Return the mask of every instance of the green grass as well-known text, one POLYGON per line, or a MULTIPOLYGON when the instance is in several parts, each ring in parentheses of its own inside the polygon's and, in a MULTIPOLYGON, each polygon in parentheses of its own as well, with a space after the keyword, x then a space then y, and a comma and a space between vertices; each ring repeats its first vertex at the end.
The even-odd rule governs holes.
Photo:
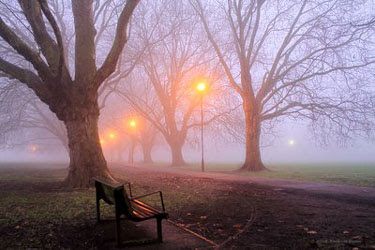
MULTIPOLYGON (((96 229, 96 219, 95 194, 93 188, 86 190, 67 190, 59 188, 59 184, 68 173, 64 164, 60 168, 49 169, 47 163, 36 166, 32 164, 0 164, 0 249, 21 249, 38 248, 45 249, 72 248, 96 248, 98 241, 103 240, 100 229, 96 229)), ((190 187, 180 187, 172 188, 165 188, 165 202, 169 211, 178 211, 184 207, 195 203, 204 204, 208 199, 191 194, 190 187)), ((114 174, 118 177, 133 182, 132 188, 135 196, 157 190, 155 184, 162 184, 157 182, 150 183, 137 176, 126 176, 114 174)), ((103 219, 114 218, 114 207, 101 202, 101 214, 103 219)), ((155 195, 144 200, 157 206, 160 204, 159 197, 155 195)))
MULTIPOLYGON (((99 231, 95 229, 95 198, 94 189, 84 190, 70 190, 58 189, 56 184, 63 180, 67 173, 66 164, 54 165, 51 170, 48 163, 42 164, 6 164, 2 163, 0 169, 0 249, 15 248, 80 248, 83 240, 86 248, 94 248, 99 244, 97 240, 103 239, 99 231)), ((161 189, 163 192, 167 209, 173 215, 179 217, 196 218, 197 222, 189 218, 188 223, 200 223, 200 216, 204 216, 225 206, 227 197, 223 198, 219 189, 219 196, 214 194, 215 183, 210 183, 209 178, 205 181, 192 177, 183 177, 158 175, 143 176, 136 172, 129 172, 125 175, 116 174, 114 175, 132 183, 134 195, 139 195, 161 189), (197 214, 186 216, 187 211, 191 212, 191 208, 195 208, 197 214)), ((266 171, 255 173, 240 173, 231 171, 238 168, 240 164, 220 164, 210 163, 205 165, 208 172, 221 172, 258 177, 290 179, 368 186, 375 186, 375 166, 367 165, 281 165, 267 166, 273 171, 266 171)), ((102 205, 102 214, 104 218, 113 217, 113 206, 102 205)), ((159 199, 156 195, 145 200, 155 205, 159 204, 159 199)), ((200 171, 200 164, 191 164, 183 168, 200 171)))
POLYGON ((272 171, 263 171, 259 173, 246 173, 245 175, 264 177, 285 179, 304 180, 306 181, 321 182, 361 186, 375 186, 375 165, 336 165, 328 164, 326 165, 287 165, 271 166, 268 168, 272 171))
MULTIPOLYGON (((277 165, 268 165, 267 168, 272 171, 250 172, 233 172, 241 166, 241 164, 227 163, 208 163, 204 165, 207 172, 217 172, 242 175, 245 176, 257 177, 276 178, 283 179, 300 180, 316 182, 321 182, 339 184, 343 184, 361 186, 375 187, 375 165, 365 164, 352 165, 346 164, 311 164, 299 165, 293 164, 287 165, 283 164, 277 165)), ((193 163, 181 168, 189 170, 200 171, 201 167, 200 163, 193 163)))
MULTIPOLYGON (((242 165, 239 163, 205 163, 205 170, 208 172, 219 172, 232 174, 236 174, 254 177, 260 177, 286 179, 341 184, 375 187, 375 165, 365 164, 352 165, 346 164, 310 164, 300 165, 292 164, 268 165, 267 168, 272 171, 264 171, 252 173, 245 173, 233 172, 242 165)), ((46 168, 55 170, 52 178, 61 180, 65 177, 66 172, 61 170, 66 168, 67 164, 57 164, 35 163, 24 164, 16 163, 4 163, 0 165, 0 180, 21 180, 35 182, 47 182, 51 180, 51 176, 40 174, 46 168), (25 174, 21 176, 12 169, 22 169, 25 174), (39 168, 41 171, 34 171, 39 168)), ((201 167, 200 163, 189 163, 188 165, 178 168, 189 170, 200 171, 201 167)), ((169 163, 154 163, 152 167, 168 167, 169 163)))

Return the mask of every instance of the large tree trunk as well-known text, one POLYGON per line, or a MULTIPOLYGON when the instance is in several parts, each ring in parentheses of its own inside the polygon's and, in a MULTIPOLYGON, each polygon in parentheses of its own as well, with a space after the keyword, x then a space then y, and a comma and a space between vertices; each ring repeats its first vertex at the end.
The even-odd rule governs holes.
POLYGON ((260 144, 261 124, 260 117, 257 105, 248 104, 250 103, 246 100, 243 105, 245 117, 246 133, 246 144, 245 161, 240 170, 243 171, 260 171, 266 169, 263 164, 261 157, 260 148, 260 144))
POLYGON ((17 79, 33 90, 42 102, 46 103, 49 107, 65 125, 67 129, 70 159, 70 168, 66 181, 69 187, 88 187, 92 177, 99 177, 113 181, 106 164, 99 141, 97 122, 99 115, 99 111, 97 103, 98 95, 98 89, 104 81, 115 71, 118 60, 128 39, 128 25, 133 12, 140 0, 127 0, 118 18, 113 42, 108 54, 99 69, 96 64, 96 50, 95 39, 96 33, 93 9, 93 0, 78 0, 72 1, 72 6, 75 34, 75 67, 73 71, 74 80, 69 71, 69 65, 63 59, 66 54, 61 30, 49 6, 48 1, 31 1, 26 0, 18 2, 27 21, 25 27, 31 27, 30 33, 34 36, 30 39, 35 40, 38 53, 18 36, 13 28, 9 26, 0 18, 0 37, 27 61, 14 64, 0 58, 0 64, 1 78, 5 75, 10 79, 17 79), (21 65, 28 65, 23 69, 21 65))
POLYGON ((69 143, 69 148, 70 160, 69 173, 65 181, 68 187, 81 188, 89 187, 94 177, 100 178, 111 182, 115 181, 109 172, 106 161, 104 157, 100 143, 98 132, 98 125, 99 112, 89 112, 90 114, 83 117, 82 113, 79 115, 73 115, 74 119, 69 119, 64 121, 66 126, 69 143))
POLYGON ((176 138, 172 138, 168 143, 170 147, 172 156, 172 161, 171 166, 177 167, 175 166, 181 166, 186 165, 186 163, 183 157, 182 151, 183 143, 182 143, 176 138))
POLYGON ((129 148, 128 155, 128 164, 132 164, 130 165, 134 164, 134 155, 135 147, 136 145, 134 136, 132 136, 131 140, 131 144, 129 148))
POLYGON ((151 151, 152 153, 152 145, 150 145, 146 143, 147 144, 142 144, 143 161, 144 164, 151 164, 153 163, 152 156, 151 151))

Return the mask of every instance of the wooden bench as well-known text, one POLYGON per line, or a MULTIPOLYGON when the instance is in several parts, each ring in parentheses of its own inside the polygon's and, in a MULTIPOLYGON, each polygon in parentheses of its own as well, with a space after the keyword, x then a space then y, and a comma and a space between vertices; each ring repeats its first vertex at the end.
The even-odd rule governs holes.
POLYGON ((156 219, 157 225, 157 241, 162 243, 162 219, 167 219, 169 215, 165 211, 162 192, 160 191, 155 192, 136 197, 132 197, 132 195, 130 183, 128 183, 129 193, 129 197, 124 186, 125 185, 115 186, 97 179, 95 179, 96 197, 97 221, 100 222, 100 200, 103 200, 107 203, 115 206, 116 235, 117 246, 121 246, 126 244, 129 242, 121 242, 121 230, 120 219, 126 219, 135 222, 145 221, 151 219, 156 219), (159 193, 162 211, 159 210, 139 200, 139 199, 159 193))

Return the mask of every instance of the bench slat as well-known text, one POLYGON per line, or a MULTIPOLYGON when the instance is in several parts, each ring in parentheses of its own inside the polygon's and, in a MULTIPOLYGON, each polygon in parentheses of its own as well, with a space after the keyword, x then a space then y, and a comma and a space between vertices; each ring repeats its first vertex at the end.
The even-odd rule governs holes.
POLYGON ((140 206, 149 211, 152 213, 162 213, 162 212, 151 206, 145 203, 138 200, 132 200, 133 204, 135 203, 136 204, 139 206, 140 206))
POLYGON ((133 213, 137 219, 142 219, 151 218, 155 215, 145 213, 144 211, 136 209, 135 210, 134 208, 133 213))
POLYGON ((159 213, 157 213, 153 212, 153 211, 143 207, 134 202, 132 202, 132 207, 134 212, 135 211, 140 214, 144 217, 150 217, 154 216, 159 213))
MULTIPOLYGON (((157 222, 158 241, 162 243, 162 237, 161 220, 168 218, 168 214, 166 212, 162 212, 155 208, 139 200, 134 199, 130 199, 123 185, 119 186, 112 185, 101 181, 96 179, 95 181, 96 193, 97 217, 98 223, 100 220, 100 200, 104 200, 107 204, 115 205, 116 223, 116 238, 119 247, 121 244, 121 240, 120 233, 121 229, 120 222, 120 218, 124 216, 127 220, 128 219, 132 221, 138 222, 150 219, 155 218, 157 222)), ((162 198, 161 191, 160 193, 161 203, 164 204, 162 198)), ((150 195, 154 193, 148 194, 150 195)))

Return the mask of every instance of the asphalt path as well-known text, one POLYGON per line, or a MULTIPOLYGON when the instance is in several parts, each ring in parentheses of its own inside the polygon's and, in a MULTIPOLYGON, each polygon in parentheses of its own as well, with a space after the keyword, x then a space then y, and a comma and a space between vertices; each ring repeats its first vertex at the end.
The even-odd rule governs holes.
POLYGON ((350 185, 343 185, 327 183, 303 181, 297 180, 290 180, 273 178, 242 176, 234 173, 210 172, 200 172, 184 168, 172 167, 158 167, 136 166, 122 166, 121 169, 126 168, 132 171, 150 172, 154 172, 201 178, 207 178, 224 181, 244 183, 250 183, 262 186, 268 186, 280 191, 298 193, 302 193, 307 195, 320 196, 323 198, 331 198, 344 201, 351 203, 361 203, 369 205, 375 205, 375 188, 371 187, 362 187, 350 185))

